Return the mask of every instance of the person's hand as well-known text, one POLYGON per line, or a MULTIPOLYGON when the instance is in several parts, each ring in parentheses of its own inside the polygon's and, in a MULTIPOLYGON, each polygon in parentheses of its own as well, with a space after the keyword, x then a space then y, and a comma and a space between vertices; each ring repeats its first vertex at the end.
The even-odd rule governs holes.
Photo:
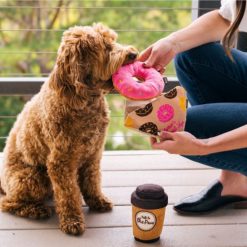
POLYGON ((190 155, 204 155, 208 154, 207 144, 207 140, 197 139, 196 137, 189 133, 184 131, 185 132, 173 132, 175 133, 167 132, 161 132, 160 137, 160 142, 158 142, 156 138, 152 137, 151 140, 151 147, 154 149, 160 150, 164 150, 171 154, 190 155))
POLYGON ((154 68, 162 74, 164 73, 166 65, 173 59, 176 53, 176 49, 177 49, 175 42, 173 41, 169 38, 164 38, 159 40, 140 53, 138 60, 142 62, 144 62, 145 67, 152 67, 154 68))

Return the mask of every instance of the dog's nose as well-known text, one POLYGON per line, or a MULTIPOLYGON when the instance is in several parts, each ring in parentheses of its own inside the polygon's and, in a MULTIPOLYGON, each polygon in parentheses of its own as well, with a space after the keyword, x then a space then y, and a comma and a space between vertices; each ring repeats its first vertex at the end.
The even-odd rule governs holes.
POLYGON ((128 60, 135 60, 137 57, 138 53, 134 52, 132 52, 128 54, 128 60))

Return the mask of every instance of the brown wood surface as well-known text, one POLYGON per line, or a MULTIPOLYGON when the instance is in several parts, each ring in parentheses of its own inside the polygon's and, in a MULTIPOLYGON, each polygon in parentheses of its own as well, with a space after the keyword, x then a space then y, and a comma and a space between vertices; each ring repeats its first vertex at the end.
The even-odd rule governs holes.
MULTIPOLYGON (((97 213, 89 211, 87 207, 83 207, 87 228, 85 233, 79 237, 73 237, 63 234, 58 228, 58 220, 56 214, 49 220, 36 221, 20 218, 12 215, 0 212, 0 247, 10 247, 14 246, 25 247, 41 247, 45 246, 60 247, 70 246, 77 247, 81 246, 92 247, 129 247, 148 246, 137 242, 133 238, 131 224, 131 213, 130 196, 137 185, 144 183, 156 183, 162 185, 169 197, 169 204, 167 207, 164 226, 160 241, 149 246, 180 247, 247 247, 247 209, 235 209, 230 207, 219 210, 211 214, 191 217, 179 216, 172 208, 174 203, 183 197, 197 192, 204 188, 209 182, 218 177, 219 171, 188 160, 182 157, 175 155, 170 155, 164 152, 154 151, 119 151, 117 152, 105 152, 102 162, 102 174, 103 191, 114 202, 115 206, 111 212, 105 213, 97 213)), ((0 166, 2 159, 2 154, 0 154, 0 166)), ((50 201, 49 204, 54 205, 50 201)))

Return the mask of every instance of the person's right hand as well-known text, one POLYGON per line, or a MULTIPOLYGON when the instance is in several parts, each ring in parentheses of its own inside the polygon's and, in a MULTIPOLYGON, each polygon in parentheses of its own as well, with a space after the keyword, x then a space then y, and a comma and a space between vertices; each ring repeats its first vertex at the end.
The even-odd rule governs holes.
POLYGON ((141 53, 139 56, 138 60, 144 62, 145 67, 152 67, 154 68, 162 74, 165 70, 165 68, 174 57, 176 54, 176 48, 175 42, 172 41, 168 38, 162 38, 153 44, 143 51, 141 53))

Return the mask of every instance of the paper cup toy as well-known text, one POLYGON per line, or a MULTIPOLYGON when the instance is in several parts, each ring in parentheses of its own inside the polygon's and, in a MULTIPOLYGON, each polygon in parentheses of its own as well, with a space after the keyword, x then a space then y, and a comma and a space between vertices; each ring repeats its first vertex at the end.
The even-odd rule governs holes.
POLYGON ((185 126, 186 116, 187 101, 186 94, 185 90, 181 87, 177 86, 170 91, 161 95, 154 99, 147 101, 127 101, 125 111, 125 118, 124 125, 127 127, 146 134, 153 136, 158 136, 160 131, 166 131, 170 132, 183 131, 185 126))
POLYGON ((161 186, 153 184, 145 184, 137 187, 135 191, 131 194, 132 214, 132 218, 133 234, 136 240, 141 242, 150 243, 157 241, 160 237, 162 230, 164 221, 165 213, 165 209, 168 203, 168 197, 164 190, 161 186))

